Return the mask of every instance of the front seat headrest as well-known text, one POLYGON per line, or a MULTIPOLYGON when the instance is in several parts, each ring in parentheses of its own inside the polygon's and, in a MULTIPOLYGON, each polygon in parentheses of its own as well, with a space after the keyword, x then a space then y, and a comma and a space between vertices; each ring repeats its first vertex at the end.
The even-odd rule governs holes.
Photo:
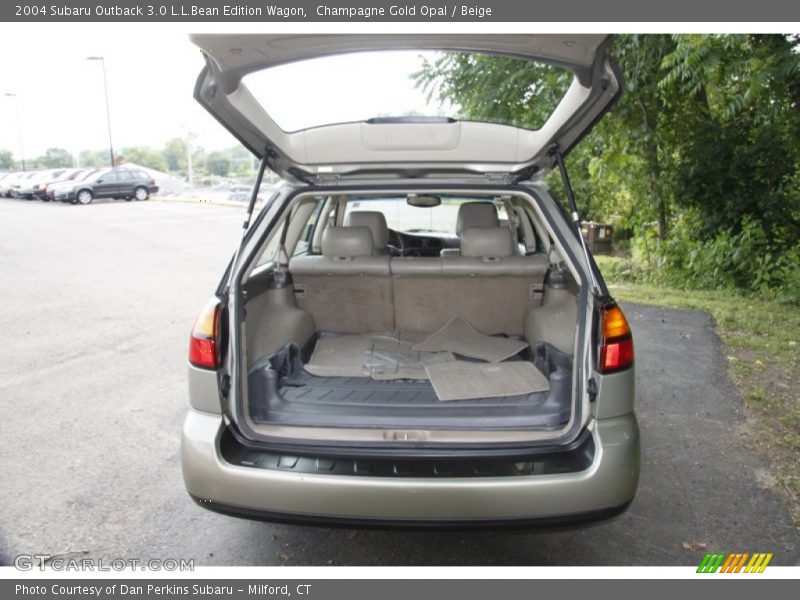
POLYGON ((373 256, 373 244, 372 235, 368 227, 358 227, 329 227, 324 231, 321 241, 321 251, 323 256, 337 258, 347 258, 373 256))
POLYGON ((460 205, 458 212, 456 226, 456 234, 461 236, 464 230, 471 228, 483 228, 498 227, 500 223, 498 217, 496 208, 493 203, 487 202, 468 202, 460 205))
POLYGON ((345 227, 368 227, 372 235, 374 245, 376 250, 384 249, 388 245, 389 239, 389 232, 384 214, 377 211, 355 211, 347 214, 344 223, 345 227))

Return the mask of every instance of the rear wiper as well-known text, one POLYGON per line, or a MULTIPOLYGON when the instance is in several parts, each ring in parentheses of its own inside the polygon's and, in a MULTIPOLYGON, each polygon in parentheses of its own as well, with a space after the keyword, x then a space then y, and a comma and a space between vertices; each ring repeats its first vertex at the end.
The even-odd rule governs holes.
POLYGON ((366 124, 448 124, 455 123, 458 121, 452 117, 430 116, 397 116, 393 117, 376 117, 365 120, 366 124))

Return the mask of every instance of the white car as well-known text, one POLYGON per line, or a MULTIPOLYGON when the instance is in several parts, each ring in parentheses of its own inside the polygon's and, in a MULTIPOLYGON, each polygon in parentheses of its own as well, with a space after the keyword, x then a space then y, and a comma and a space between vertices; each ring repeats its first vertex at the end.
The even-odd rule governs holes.
POLYGON ((11 174, 0 182, 0 195, 10 198, 10 197, 14 197, 15 191, 19 189, 26 182, 37 175, 37 171, 24 171, 11 174))
POLYGON ((253 202, 247 208, 243 240, 189 337, 189 411, 183 426, 182 465, 186 489, 199 506, 227 514, 272 520, 432 527, 521 524, 605 518, 623 511, 635 496, 639 471, 639 431, 634 411, 633 340, 626 318, 611 296, 580 234, 580 219, 565 172, 564 157, 620 95, 622 83, 611 57, 612 39, 601 35, 202 35, 191 36, 207 57, 197 84, 194 97, 262 162, 257 187, 267 167, 285 180, 252 222, 253 202), (457 112, 406 116, 409 65, 420 52, 445 51, 485 57, 513 57, 520 62, 508 75, 524 73, 529 60, 566 70, 566 90, 539 128, 459 119, 457 112), (561 206, 544 178, 554 169, 561 172, 570 206, 561 206), (411 51, 410 57, 383 53, 411 51))
POLYGON ((40 186, 56 179, 68 171, 64 167, 58 169, 54 169, 39 171, 29 177, 20 180, 18 186, 16 186, 12 193, 14 197, 31 200, 35 198, 40 186))

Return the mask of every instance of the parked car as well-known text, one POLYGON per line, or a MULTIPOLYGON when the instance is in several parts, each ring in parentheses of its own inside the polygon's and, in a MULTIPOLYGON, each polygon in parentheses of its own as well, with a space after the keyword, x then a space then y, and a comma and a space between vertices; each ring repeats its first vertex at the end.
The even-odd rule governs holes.
POLYGON ((60 185, 55 192, 54 199, 81 204, 89 204, 96 198, 122 198, 126 200, 145 200, 149 198, 150 194, 158 192, 158 187, 155 183, 154 179, 139 169, 129 169, 122 167, 97 172, 83 180, 74 182, 70 185, 60 185))
POLYGON ((37 176, 37 171, 26 171, 13 174, 8 180, 0 183, 0 190, 5 197, 15 197, 15 194, 22 184, 27 182, 30 178, 37 176))
MULTIPOLYGON (((249 201, 252 195, 252 186, 248 186, 241 184, 232 185, 228 196, 228 200, 244 202, 249 201)), ((275 192, 275 187, 271 184, 267 182, 262 182, 256 201, 260 203, 264 201, 265 197, 271 196, 275 192)))
POLYGON ((5 196, 5 189, 8 184, 13 178, 17 174, 14 172, 7 172, 5 173, 0 173, 0 197, 5 196))
MULTIPOLYGON (((101 171, 106 171, 110 170, 96 167, 88 167, 71 174, 67 177, 60 180, 48 183, 44 190, 47 197, 47 201, 54 201, 59 190, 63 189, 67 191, 71 189, 79 182, 85 181, 101 171)), ((67 195, 63 194, 58 198, 63 202, 69 202, 67 195)))
MULTIPOLYGON (((625 509, 635 496, 639 471, 639 431, 634 410, 634 360, 631 330, 582 240, 574 198, 566 211, 548 187, 545 175, 557 169, 569 191, 564 157, 622 93, 619 71, 611 60, 611 38, 599 35, 256 35, 204 34, 191 36, 207 58, 194 90, 196 99, 270 169, 286 181, 251 222, 234 257, 191 332, 189 346, 189 409, 182 430, 182 471, 188 493, 202 507, 226 514, 282 521, 428 526, 513 525, 606 518, 625 509), (290 114, 290 118, 329 118, 331 123, 292 127, 279 109, 258 105, 257 80, 277 68, 288 74, 298 61, 385 50, 455 51, 486 56, 513 55, 523 73, 530 60, 567 71, 566 91, 536 131, 513 122, 473 122, 450 117, 376 117, 388 110, 379 104, 372 114, 341 119, 324 110, 290 114)), ((281 93, 306 98, 305 77, 281 93)), ((357 79, 344 72, 340 80, 371 85, 370 74, 361 70, 357 79)), ((336 93, 359 95, 347 86, 336 93)))
POLYGON ((59 169, 54 169, 38 171, 29 177, 20 179, 12 193, 13 197, 29 200, 35 199, 35 194, 39 186, 53 179, 57 178, 67 171, 60 167, 59 169))
POLYGON ((48 177, 43 177, 33 185, 33 197, 45 201, 51 200, 47 193, 48 188, 55 184, 71 181, 88 170, 84 168, 69 168, 59 173, 55 173, 48 177))

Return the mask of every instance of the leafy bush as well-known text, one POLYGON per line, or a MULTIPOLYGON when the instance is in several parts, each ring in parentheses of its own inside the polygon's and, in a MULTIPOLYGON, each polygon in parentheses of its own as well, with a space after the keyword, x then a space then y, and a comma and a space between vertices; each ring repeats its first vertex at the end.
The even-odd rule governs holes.
POLYGON ((661 241, 651 229, 646 229, 634 237, 631 244, 632 261, 615 263, 608 272, 610 279, 617 281, 631 281, 667 285, 683 289, 736 289, 748 292, 770 293, 800 302, 800 248, 787 232, 776 232, 770 238, 761 222, 753 218, 746 218, 738 232, 731 229, 725 230, 709 240, 703 240, 695 235, 694 223, 688 219, 678 220, 667 240, 661 241))

